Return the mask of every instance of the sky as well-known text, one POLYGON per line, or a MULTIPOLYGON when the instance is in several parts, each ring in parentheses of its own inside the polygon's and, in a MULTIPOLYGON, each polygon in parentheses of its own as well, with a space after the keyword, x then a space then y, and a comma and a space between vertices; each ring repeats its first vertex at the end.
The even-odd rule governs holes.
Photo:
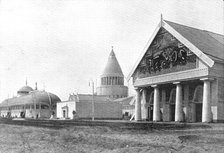
POLYGON ((27 78, 28 85, 34 88, 36 81, 40 90, 44 89, 59 96, 63 100, 67 100, 70 93, 91 93, 91 89, 89 86, 89 81, 95 81, 95 86, 99 86, 99 79, 107 61, 112 46, 126 78, 159 22, 161 13, 164 19, 189 26, 222 34, 224 33, 224 11, 223 0, 128 0, 0 0, 0 101, 13 96, 17 96, 17 90, 24 86, 27 78))

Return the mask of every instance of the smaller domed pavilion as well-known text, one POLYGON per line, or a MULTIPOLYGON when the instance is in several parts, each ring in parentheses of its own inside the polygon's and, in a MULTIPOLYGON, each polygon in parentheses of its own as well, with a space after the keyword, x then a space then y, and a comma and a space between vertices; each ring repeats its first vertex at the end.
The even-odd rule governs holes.
POLYGON ((56 103, 60 101, 61 101, 59 97, 54 94, 47 92, 43 90, 37 90, 37 83, 34 91, 30 86, 28 86, 26 82, 26 86, 24 86, 17 91, 18 95, 17 97, 9 98, 0 103, 0 116, 3 117, 12 117, 31 118, 48 118, 53 114, 55 114, 56 110, 56 103))

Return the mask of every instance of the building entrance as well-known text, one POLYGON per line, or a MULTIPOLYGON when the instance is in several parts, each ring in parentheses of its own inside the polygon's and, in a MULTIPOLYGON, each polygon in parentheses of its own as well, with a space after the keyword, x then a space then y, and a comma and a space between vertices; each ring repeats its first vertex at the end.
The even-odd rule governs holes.
POLYGON ((170 121, 175 121, 175 104, 170 104, 170 121))
POLYGON ((148 108, 148 113, 149 111, 148 115, 149 113, 148 119, 149 117, 149 121, 153 121, 153 105, 150 105, 148 108))
POLYGON ((198 85, 198 87, 197 85, 194 92, 193 101, 193 106, 194 104, 193 113, 193 122, 202 122, 202 109, 203 93, 203 87, 202 85, 198 85))
POLYGON ((66 112, 67 111, 63 110, 63 118, 66 118, 66 112))
POLYGON ((196 122, 202 122, 202 103, 197 103, 195 104, 196 118, 196 122))
POLYGON ((62 114, 63 118, 68 118, 68 106, 64 106, 63 108, 62 106, 62 114))

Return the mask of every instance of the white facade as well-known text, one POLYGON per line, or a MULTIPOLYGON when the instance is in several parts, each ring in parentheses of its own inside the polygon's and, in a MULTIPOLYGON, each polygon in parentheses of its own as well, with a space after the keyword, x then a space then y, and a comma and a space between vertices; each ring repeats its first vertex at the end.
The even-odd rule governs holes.
POLYGON ((101 97, 103 96, 95 96, 94 100, 95 98, 94 104, 93 104, 91 99, 89 100, 86 99, 92 98, 91 95, 80 95, 79 98, 73 98, 78 100, 70 101, 66 101, 57 103, 57 118, 73 119, 73 111, 77 112, 76 113, 76 116, 79 118, 89 119, 93 117, 99 119, 121 119, 122 117, 122 105, 116 102, 106 101, 96 101, 103 98, 101 97), (94 116, 93 113, 93 107, 94 105, 94 116))
POLYGON ((68 118, 72 119, 73 117, 73 111, 76 111, 76 102, 74 101, 67 101, 65 102, 61 102, 57 103, 57 112, 56 114, 57 118, 68 118))

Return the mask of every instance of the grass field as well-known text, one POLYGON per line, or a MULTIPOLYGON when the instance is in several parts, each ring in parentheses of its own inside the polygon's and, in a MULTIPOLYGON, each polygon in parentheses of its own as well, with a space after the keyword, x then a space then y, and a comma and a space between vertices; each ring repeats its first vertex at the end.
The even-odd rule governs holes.
POLYGON ((106 152, 113 153, 160 153, 164 152, 171 153, 177 152, 190 153, 203 153, 207 152, 222 153, 224 152, 224 125, 220 124, 221 126, 216 125, 216 126, 210 129, 200 129, 178 130, 154 130, 150 131, 142 130, 133 130, 117 129, 106 127, 101 127, 77 126, 59 129, 43 128, 38 127, 22 126, 0 124, 0 153, 101 153, 99 152, 108 153, 106 152))

